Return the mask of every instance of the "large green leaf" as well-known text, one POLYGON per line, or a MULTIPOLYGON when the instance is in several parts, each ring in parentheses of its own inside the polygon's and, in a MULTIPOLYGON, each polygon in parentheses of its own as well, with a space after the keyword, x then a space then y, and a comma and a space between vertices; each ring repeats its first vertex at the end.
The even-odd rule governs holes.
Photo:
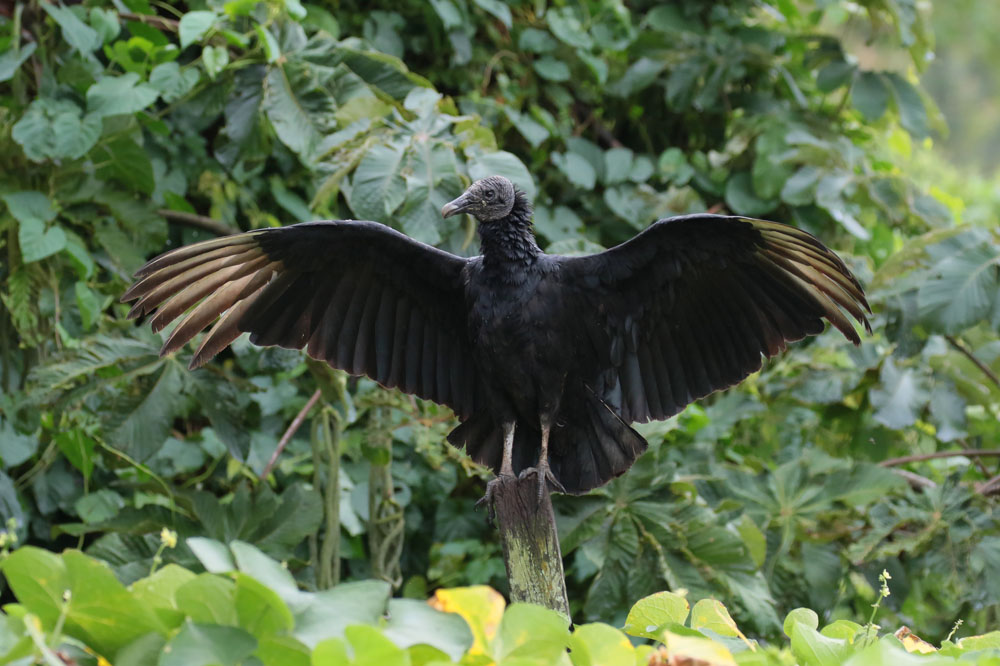
POLYGON ((119 649, 136 638, 152 631, 165 633, 165 629, 151 609, 131 596, 118 581, 108 566, 77 551, 68 550, 59 556, 31 547, 25 547, 12 554, 2 565, 2 570, 19 601, 51 627, 65 610, 65 630, 104 654, 112 655, 119 649))
POLYGON ((139 461, 146 460, 160 449, 169 434, 172 423, 179 411, 188 401, 183 392, 184 380, 180 367, 175 363, 164 363, 161 368, 138 386, 137 392, 119 394, 106 408, 105 420, 106 436, 111 445, 139 461))
POLYGON ((44 1, 40 4, 46 12, 60 27, 64 39, 75 49, 84 54, 89 54, 100 46, 102 41, 97 32, 78 17, 74 11, 67 7, 56 6, 44 1))
POLYGON ((930 398, 930 391, 926 385, 926 381, 915 369, 900 366, 890 358, 883 363, 880 375, 880 386, 870 389, 871 401, 876 410, 873 416, 879 422, 890 428, 901 429, 913 425, 930 398))
POLYGON ((162 666, 240 666, 257 648, 257 640, 244 630, 234 627, 188 622, 183 625, 179 633, 172 638, 163 649, 158 664, 162 666))
POLYGON ((143 110, 155 101, 159 94, 158 90, 149 84, 140 82, 140 76, 132 71, 119 76, 106 76, 101 78, 87 90, 87 100, 88 112, 98 117, 133 113, 143 110))
POLYGON ((991 235, 980 230, 974 230, 926 248, 930 264, 917 292, 918 312, 921 319, 934 330, 949 333, 957 333, 985 319, 994 327, 1000 326, 1000 243, 991 235))
POLYGON ((400 172, 407 146, 399 141, 391 145, 376 145, 366 153, 354 173, 349 201, 351 208, 359 218, 380 221, 385 220, 394 213, 403 202, 406 196, 406 181, 400 172))

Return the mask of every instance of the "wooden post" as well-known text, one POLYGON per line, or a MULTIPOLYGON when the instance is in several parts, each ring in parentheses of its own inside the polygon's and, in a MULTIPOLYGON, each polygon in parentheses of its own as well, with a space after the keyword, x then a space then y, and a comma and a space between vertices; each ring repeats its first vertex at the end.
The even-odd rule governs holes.
POLYGON ((539 504, 537 496, 538 486, 534 475, 523 478, 500 477, 494 489, 494 511, 500 535, 512 602, 527 602, 543 606, 558 612, 570 622, 570 614, 560 548, 551 501, 547 492, 539 504))

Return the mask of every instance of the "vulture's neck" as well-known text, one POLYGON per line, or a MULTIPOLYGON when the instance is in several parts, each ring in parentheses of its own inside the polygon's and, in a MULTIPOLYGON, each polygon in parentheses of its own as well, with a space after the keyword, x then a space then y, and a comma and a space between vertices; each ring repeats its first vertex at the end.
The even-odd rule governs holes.
POLYGON ((536 242, 532 227, 532 209, 524 195, 518 191, 515 196, 515 203, 509 214, 505 218, 492 222, 479 225, 479 229, 484 265, 488 268, 497 268, 531 265, 542 252, 536 242))

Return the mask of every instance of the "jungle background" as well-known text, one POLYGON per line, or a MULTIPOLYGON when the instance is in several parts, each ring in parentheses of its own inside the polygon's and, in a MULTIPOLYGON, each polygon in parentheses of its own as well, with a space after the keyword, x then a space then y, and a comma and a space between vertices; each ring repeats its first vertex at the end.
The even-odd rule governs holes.
POLYGON ((477 252, 470 219, 440 219, 440 208, 474 179, 495 172, 510 177, 532 196, 539 244, 552 253, 589 253, 625 240, 661 216, 706 211, 764 217, 806 228, 842 255, 869 290, 874 330, 857 349, 831 331, 794 345, 736 388, 700 401, 669 421, 640 427, 652 446, 627 475, 585 497, 554 497, 574 619, 622 625, 633 601, 663 589, 722 600, 745 633, 766 641, 781 636, 783 616, 796 607, 813 608, 824 622, 867 620, 885 570, 892 578, 878 613, 882 627, 910 626, 928 641, 986 632, 1000 625, 1000 258, 998 164, 1000 160, 1000 7, 992 0, 819 0, 548 3, 489 0, 309 3, 292 0, 169 3, 147 0, 61 4, 41 0, 0 7, 0 516, 7 522, 5 554, 30 545, 56 552, 76 548, 107 564, 125 586, 169 562, 199 572, 206 562, 187 543, 245 542, 284 565, 304 591, 371 577, 390 582, 397 596, 424 599, 439 589, 483 583, 506 591, 497 534, 473 508, 488 475, 443 441, 454 420, 447 410, 333 371, 294 351, 255 348, 242 339, 199 372, 186 371, 190 350, 159 359, 160 338, 117 303, 136 268, 162 250, 224 233, 323 218, 375 219, 459 255, 477 252), (160 536, 164 527, 179 535, 175 548, 160 536))

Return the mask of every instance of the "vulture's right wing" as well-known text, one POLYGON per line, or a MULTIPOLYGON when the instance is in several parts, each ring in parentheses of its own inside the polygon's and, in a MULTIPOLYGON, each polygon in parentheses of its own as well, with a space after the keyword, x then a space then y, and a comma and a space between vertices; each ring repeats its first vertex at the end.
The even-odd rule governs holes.
POLYGON ((587 331, 595 350, 596 367, 580 369, 600 381, 594 388, 629 422, 669 418, 695 399, 735 384, 761 367, 762 357, 774 356, 790 342, 822 331, 826 319, 857 345, 861 341, 847 314, 871 331, 865 312, 869 308, 860 284, 840 258, 809 233, 787 225, 747 218, 702 214, 660 220, 629 241, 596 255, 568 258, 562 262, 563 281, 572 288, 577 303, 571 310, 579 322, 594 321, 587 331))
POLYGON ((150 326, 156 332, 193 307, 172 332, 161 353, 174 352, 221 316, 200 344, 191 362, 192 369, 206 362, 245 331, 253 344, 306 350, 309 355, 353 374, 365 374, 380 383, 451 407, 462 418, 475 411, 479 388, 466 329, 462 273, 467 260, 418 242, 381 224, 361 221, 322 221, 248 232, 179 248, 150 261, 135 274, 139 280, 121 297, 123 302, 136 301, 128 316, 132 318, 155 312, 150 326))

